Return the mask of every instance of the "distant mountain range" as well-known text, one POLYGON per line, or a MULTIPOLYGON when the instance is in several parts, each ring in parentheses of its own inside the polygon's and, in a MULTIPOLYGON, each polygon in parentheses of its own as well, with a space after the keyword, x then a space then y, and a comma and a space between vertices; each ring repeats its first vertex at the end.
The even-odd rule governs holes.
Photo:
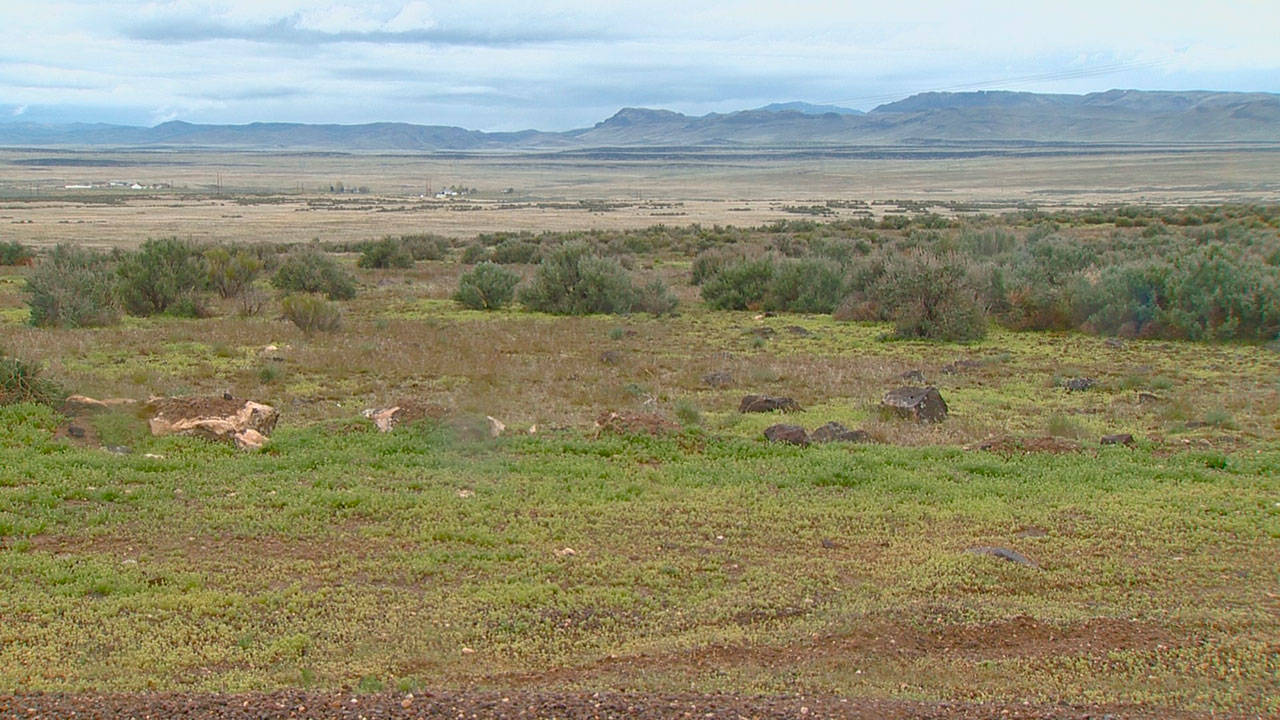
POLYGON ((1135 143, 1280 142, 1280 94, 1261 93, 1113 90, 1085 95, 1048 94, 996 91, 920 94, 864 112, 841 107, 794 102, 735 112, 690 116, 666 110, 626 108, 591 127, 560 132, 528 131, 487 133, 455 127, 391 123, 352 125, 276 123, 205 125, 174 121, 149 128, 100 124, 45 125, 13 122, 0 124, 0 145, 12 147, 159 147, 320 150, 333 151, 453 151, 625 147, 718 146, 722 147, 876 145, 959 142, 1135 143))

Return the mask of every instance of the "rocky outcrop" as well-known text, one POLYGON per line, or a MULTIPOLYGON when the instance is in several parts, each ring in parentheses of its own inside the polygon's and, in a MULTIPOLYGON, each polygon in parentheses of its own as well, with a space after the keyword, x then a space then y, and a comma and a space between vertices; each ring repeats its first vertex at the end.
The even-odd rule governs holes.
POLYGON ((872 438, 865 430, 850 430, 840 423, 832 421, 817 428, 810 434, 809 438, 813 443, 849 442, 860 443, 871 442, 872 438))
POLYGON ((740 401, 739 413, 758 413, 778 411, 787 412, 795 412, 803 410, 794 400, 788 397, 774 397, 763 395, 747 395, 740 401))
POLYGON ((881 404, 884 409, 896 416, 910 419, 920 422, 940 422, 948 416, 948 407, 936 387, 903 387, 892 390, 885 394, 881 404))
POLYGON ((771 442, 778 442, 801 446, 807 446, 811 443, 806 431, 802 426, 784 424, 777 424, 764 429, 764 436, 771 442))
POLYGON ((273 407, 251 401, 227 400, 223 398, 198 398, 160 398, 149 402, 147 408, 151 415, 148 421, 149 428, 153 436, 190 435, 212 441, 230 443, 246 451, 263 447, 279 418, 279 412, 273 407))

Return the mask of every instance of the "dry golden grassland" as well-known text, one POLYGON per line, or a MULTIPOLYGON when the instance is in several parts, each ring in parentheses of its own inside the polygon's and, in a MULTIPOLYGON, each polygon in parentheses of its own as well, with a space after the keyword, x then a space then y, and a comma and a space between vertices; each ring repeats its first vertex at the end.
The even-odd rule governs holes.
POLYGON ((646 227, 657 223, 752 226, 800 216, 783 208, 856 200, 870 206, 835 208, 828 219, 895 212, 894 199, 934 202, 943 214, 958 206, 987 211, 1019 206, 1082 207, 1100 203, 1213 204, 1223 202, 1275 202, 1280 196, 1280 165, 1275 147, 1103 148, 1063 153, 1050 148, 1013 156, 978 154, 974 157, 795 157, 792 150, 771 153, 697 150, 663 155, 500 154, 398 155, 162 151, 138 152, 0 151, 0 237, 41 245, 70 242, 131 248, 149 237, 176 236, 202 241, 342 241, 402 233, 431 232, 460 237, 497 230, 545 231, 646 227), (446 201, 421 197, 429 185, 434 193, 452 185, 478 190, 446 201), (166 187, 141 190, 119 188, 67 189, 67 185, 103 185, 114 182, 166 187), (337 183, 368 193, 330 193, 337 183))

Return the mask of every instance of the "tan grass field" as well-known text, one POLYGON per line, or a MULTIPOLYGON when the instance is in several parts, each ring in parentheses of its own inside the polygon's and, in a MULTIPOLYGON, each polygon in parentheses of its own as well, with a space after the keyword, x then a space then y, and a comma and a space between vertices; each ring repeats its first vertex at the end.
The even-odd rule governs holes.
POLYGON ((176 236, 201 241, 267 241, 348 240, 411 232, 433 232, 458 237, 499 230, 568 230, 646 227, 657 223, 755 226, 776 220, 808 217, 784 209, 836 201, 869 203, 870 208, 836 207, 828 219, 896 211, 893 200, 928 201, 936 212, 993 211, 1013 207, 1075 208, 1108 203, 1206 204, 1226 202, 1274 202, 1280 199, 1280 148, 1275 146, 1229 147, 1091 147, 1069 155, 1050 148, 1017 155, 991 155, 935 157, 917 151, 912 158, 812 157, 794 152, 681 151, 668 154, 515 154, 379 155, 306 153, 134 151, 129 152, 0 150, 0 237, 43 246, 63 242, 132 247, 149 237, 176 236), (475 193, 447 200, 421 196, 452 186, 476 189, 475 193), (366 193, 330 193, 339 183, 366 193), (149 188, 109 187, 112 182, 149 188))

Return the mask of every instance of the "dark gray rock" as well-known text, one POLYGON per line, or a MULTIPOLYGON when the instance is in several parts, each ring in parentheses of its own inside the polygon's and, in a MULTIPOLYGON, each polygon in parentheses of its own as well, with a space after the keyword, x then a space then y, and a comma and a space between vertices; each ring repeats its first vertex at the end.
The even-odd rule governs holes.
POLYGON ((1062 385, 1068 392, 1079 392, 1091 390, 1096 386, 1096 382, 1093 378, 1083 377, 1078 378, 1072 378, 1065 381, 1062 385))
POLYGON ((69 425, 66 429, 67 435, 73 438, 82 439, 86 436, 86 431, 83 427, 76 425, 69 425))
POLYGON ((922 370, 914 369, 902 373, 898 378, 903 382, 910 383, 916 385, 928 385, 922 370))
POLYGON ((802 409, 793 399, 786 397, 774 397, 763 395, 746 395, 740 403, 739 412, 744 413, 758 413, 778 411, 787 412, 801 411, 802 409))
POLYGON ((796 425, 778 424, 769 427, 764 430, 764 435, 766 439, 772 442, 779 442, 802 446, 808 446, 810 442, 809 438, 804 428, 796 425))
POLYGON ((1038 567, 1034 562, 1022 554, 1008 548, 993 546, 978 546, 967 548, 964 552, 977 555, 985 555, 1008 561, 1021 565, 1031 567, 1038 567))
POLYGON ((887 392, 882 401, 882 407, 897 416, 914 420, 918 422, 939 422, 947 417, 948 407, 936 387, 902 387, 887 392))
POLYGON ((1119 434, 1111 434, 1103 436, 1099 442, 1103 445, 1133 445, 1135 442, 1134 435, 1127 433, 1121 433, 1119 434))
POLYGON ((809 337, 813 335, 813 333, 804 327, 796 325, 790 325, 783 328, 792 335, 799 337, 809 337))
POLYGON ((871 436, 864 430, 850 430, 838 422, 831 421, 821 426, 813 431, 810 436, 810 440, 815 443, 842 442, 849 442, 862 443, 871 441, 871 436))
POLYGON ((976 360, 961 359, 942 367, 941 370, 944 374, 958 374, 970 370, 980 369, 984 364, 980 361, 976 360))
POLYGON ((612 350, 603 351, 599 356, 600 362, 607 365, 618 365, 624 357, 620 351, 612 350))
POLYGON ((734 384, 734 379, 730 373, 722 371, 708 373, 702 377, 702 382, 706 385, 713 388, 720 389, 730 387, 734 384))

